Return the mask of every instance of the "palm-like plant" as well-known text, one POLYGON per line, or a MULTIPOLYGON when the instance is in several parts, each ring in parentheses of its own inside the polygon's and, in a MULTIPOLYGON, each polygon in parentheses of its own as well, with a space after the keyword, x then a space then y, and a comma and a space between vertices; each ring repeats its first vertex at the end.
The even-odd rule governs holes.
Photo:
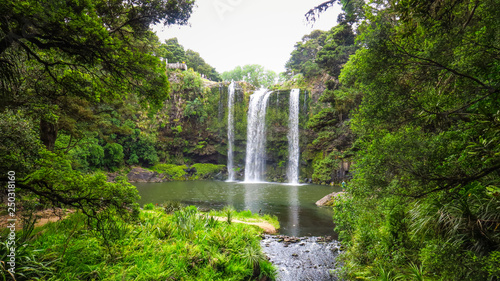
POLYGON ((494 229, 500 222, 500 201, 495 198, 482 197, 473 193, 462 198, 456 199, 443 204, 436 201, 431 202, 429 201, 416 202, 410 212, 412 220, 412 225, 411 227, 414 231, 414 236, 427 237, 425 236, 441 237, 457 246, 461 245, 478 254, 483 255, 500 248, 500 233, 494 229))
POLYGON ((244 249, 241 254, 240 254, 246 265, 253 268, 253 276, 259 276, 260 274, 260 262, 265 260, 265 257, 260 248, 249 246, 244 249))

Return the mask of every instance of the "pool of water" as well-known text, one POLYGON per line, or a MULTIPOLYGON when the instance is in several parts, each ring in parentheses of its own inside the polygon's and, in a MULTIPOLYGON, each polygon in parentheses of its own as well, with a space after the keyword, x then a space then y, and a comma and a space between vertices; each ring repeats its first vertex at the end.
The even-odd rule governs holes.
POLYGON ((297 186, 274 183, 252 183, 213 181, 190 181, 182 182, 149 183, 135 183, 141 197, 139 204, 154 203, 160 204, 166 201, 177 201, 204 209, 220 209, 229 204, 239 211, 248 210, 277 216, 281 227, 280 234, 292 236, 318 236, 327 235, 337 237, 333 230, 332 212, 331 208, 315 206, 315 202, 333 191, 340 191, 341 187, 336 187, 316 185, 303 185, 297 186))

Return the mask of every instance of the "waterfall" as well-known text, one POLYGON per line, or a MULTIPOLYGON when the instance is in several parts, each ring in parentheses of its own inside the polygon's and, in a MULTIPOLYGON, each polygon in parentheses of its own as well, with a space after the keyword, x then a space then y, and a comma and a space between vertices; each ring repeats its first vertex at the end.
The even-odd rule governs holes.
POLYGON ((247 121, 247 141, 246 154, 245 177, 245 182, 261 182, 265 171, 266 141, 266 133, 265 118, 268 98, 271 92, 266 89, 260 89, 250 96, 250 98, 247 121))
POLYGON ((228 155, 227 163, 228 177, 228 181, 234 181, 235 177, 233 155, 234 133, 234 110, 233 108, 234 102, 235 84, 233 80, 229 85, 228 92, 228 155))
POLYGON ((289 159, 287 169, 287 174, 288 182, 294 184, 298 184, 299 170, 299 123, 299 102, 300 104, 299 95, 299 89, 293 89, 290 93, 289 118, 288 144, 289 159))

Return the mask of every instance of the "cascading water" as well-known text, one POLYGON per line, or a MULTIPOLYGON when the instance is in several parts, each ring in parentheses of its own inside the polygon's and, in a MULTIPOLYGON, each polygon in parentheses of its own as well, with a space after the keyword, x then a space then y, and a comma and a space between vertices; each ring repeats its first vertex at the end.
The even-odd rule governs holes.
POLYGON ((228 157, 227 161, 228 177, 228 181, 234 181, 235 177, 233 156, 234 133, 234 110, 233 108, 234 102, 235 84, 233 80, 228 87, 228 157))
POLYGON ((299 104, 300 102, 299 97, 300 89, 293 89, 290 93, 289 116, 288 144, 289 159, 287 169, 287 178, 289 183, 294 184, 298 184, 299 172, 299 153, 300 155, 299 146, 299 104))
POLYGON ((250 96, 250 100, 248 113, 246 157, 245 172, 245 182, 261 182, 265 171, 266 141, 266 131, 265 120, 268 97, 272 93, 266 89, 260 89, 250 96))

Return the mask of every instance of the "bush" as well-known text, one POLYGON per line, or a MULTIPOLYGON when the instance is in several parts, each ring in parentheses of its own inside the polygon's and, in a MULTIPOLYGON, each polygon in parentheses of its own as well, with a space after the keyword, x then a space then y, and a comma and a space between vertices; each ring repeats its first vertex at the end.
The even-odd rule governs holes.
POLYGON ((111 170, 111 171, 115 171, 123 165, 124 155, 123 151, 123 147, 120 144, 116 143, 108 143, 104 148, 105 155, 104 162, 107 168, 111 170))
POLYGON ((104 247, 100 240, 84 225, 85 217, 80 214, 74 214, 62 221, 43 226, 36 239, 23 249, 23 256, 29 257, 32 261, 20 280, 125 280, 252 280, 261 279, 274 280, 276 272, 271 263, 263 258, 259 242, 259 230, 244 224, 207 223, 210 220, 198 213, 195 207, 186 207, 169 216, 159 209, 147 212, 142 211, 139 217, 140 223, 119 223, 121 235, 108 246, 104 247))
POLYGON ((93 144, 89 146, 89 154, 87 157, 87 161, 89 165, 89 167, 93 168, 98 169, 102 167, 104 163, 104 158, 105 154, 104 152, 104 148, 97 144, 93 144))
POLYGON ((207 163, 196 163, 191 166, 191 167, 196 169, 196 170, 197 179, 207 179, 212 178, 217 174, 223 171, 223 169, 227 166, 223 165, 218 165, 207 163))
POLYGON ((185 165, 165 164, 157 164, 150 169, 152 170, 160 173, 164 173, 166 177, 172 180, 185 180, 185 175, 187 174, 185 170, 188 167, 185 165))
POLYGON ((148 203, 144 205, 143 209, 146 210, 153 210, 155 206, 154 205, 153 203, 148 203))

